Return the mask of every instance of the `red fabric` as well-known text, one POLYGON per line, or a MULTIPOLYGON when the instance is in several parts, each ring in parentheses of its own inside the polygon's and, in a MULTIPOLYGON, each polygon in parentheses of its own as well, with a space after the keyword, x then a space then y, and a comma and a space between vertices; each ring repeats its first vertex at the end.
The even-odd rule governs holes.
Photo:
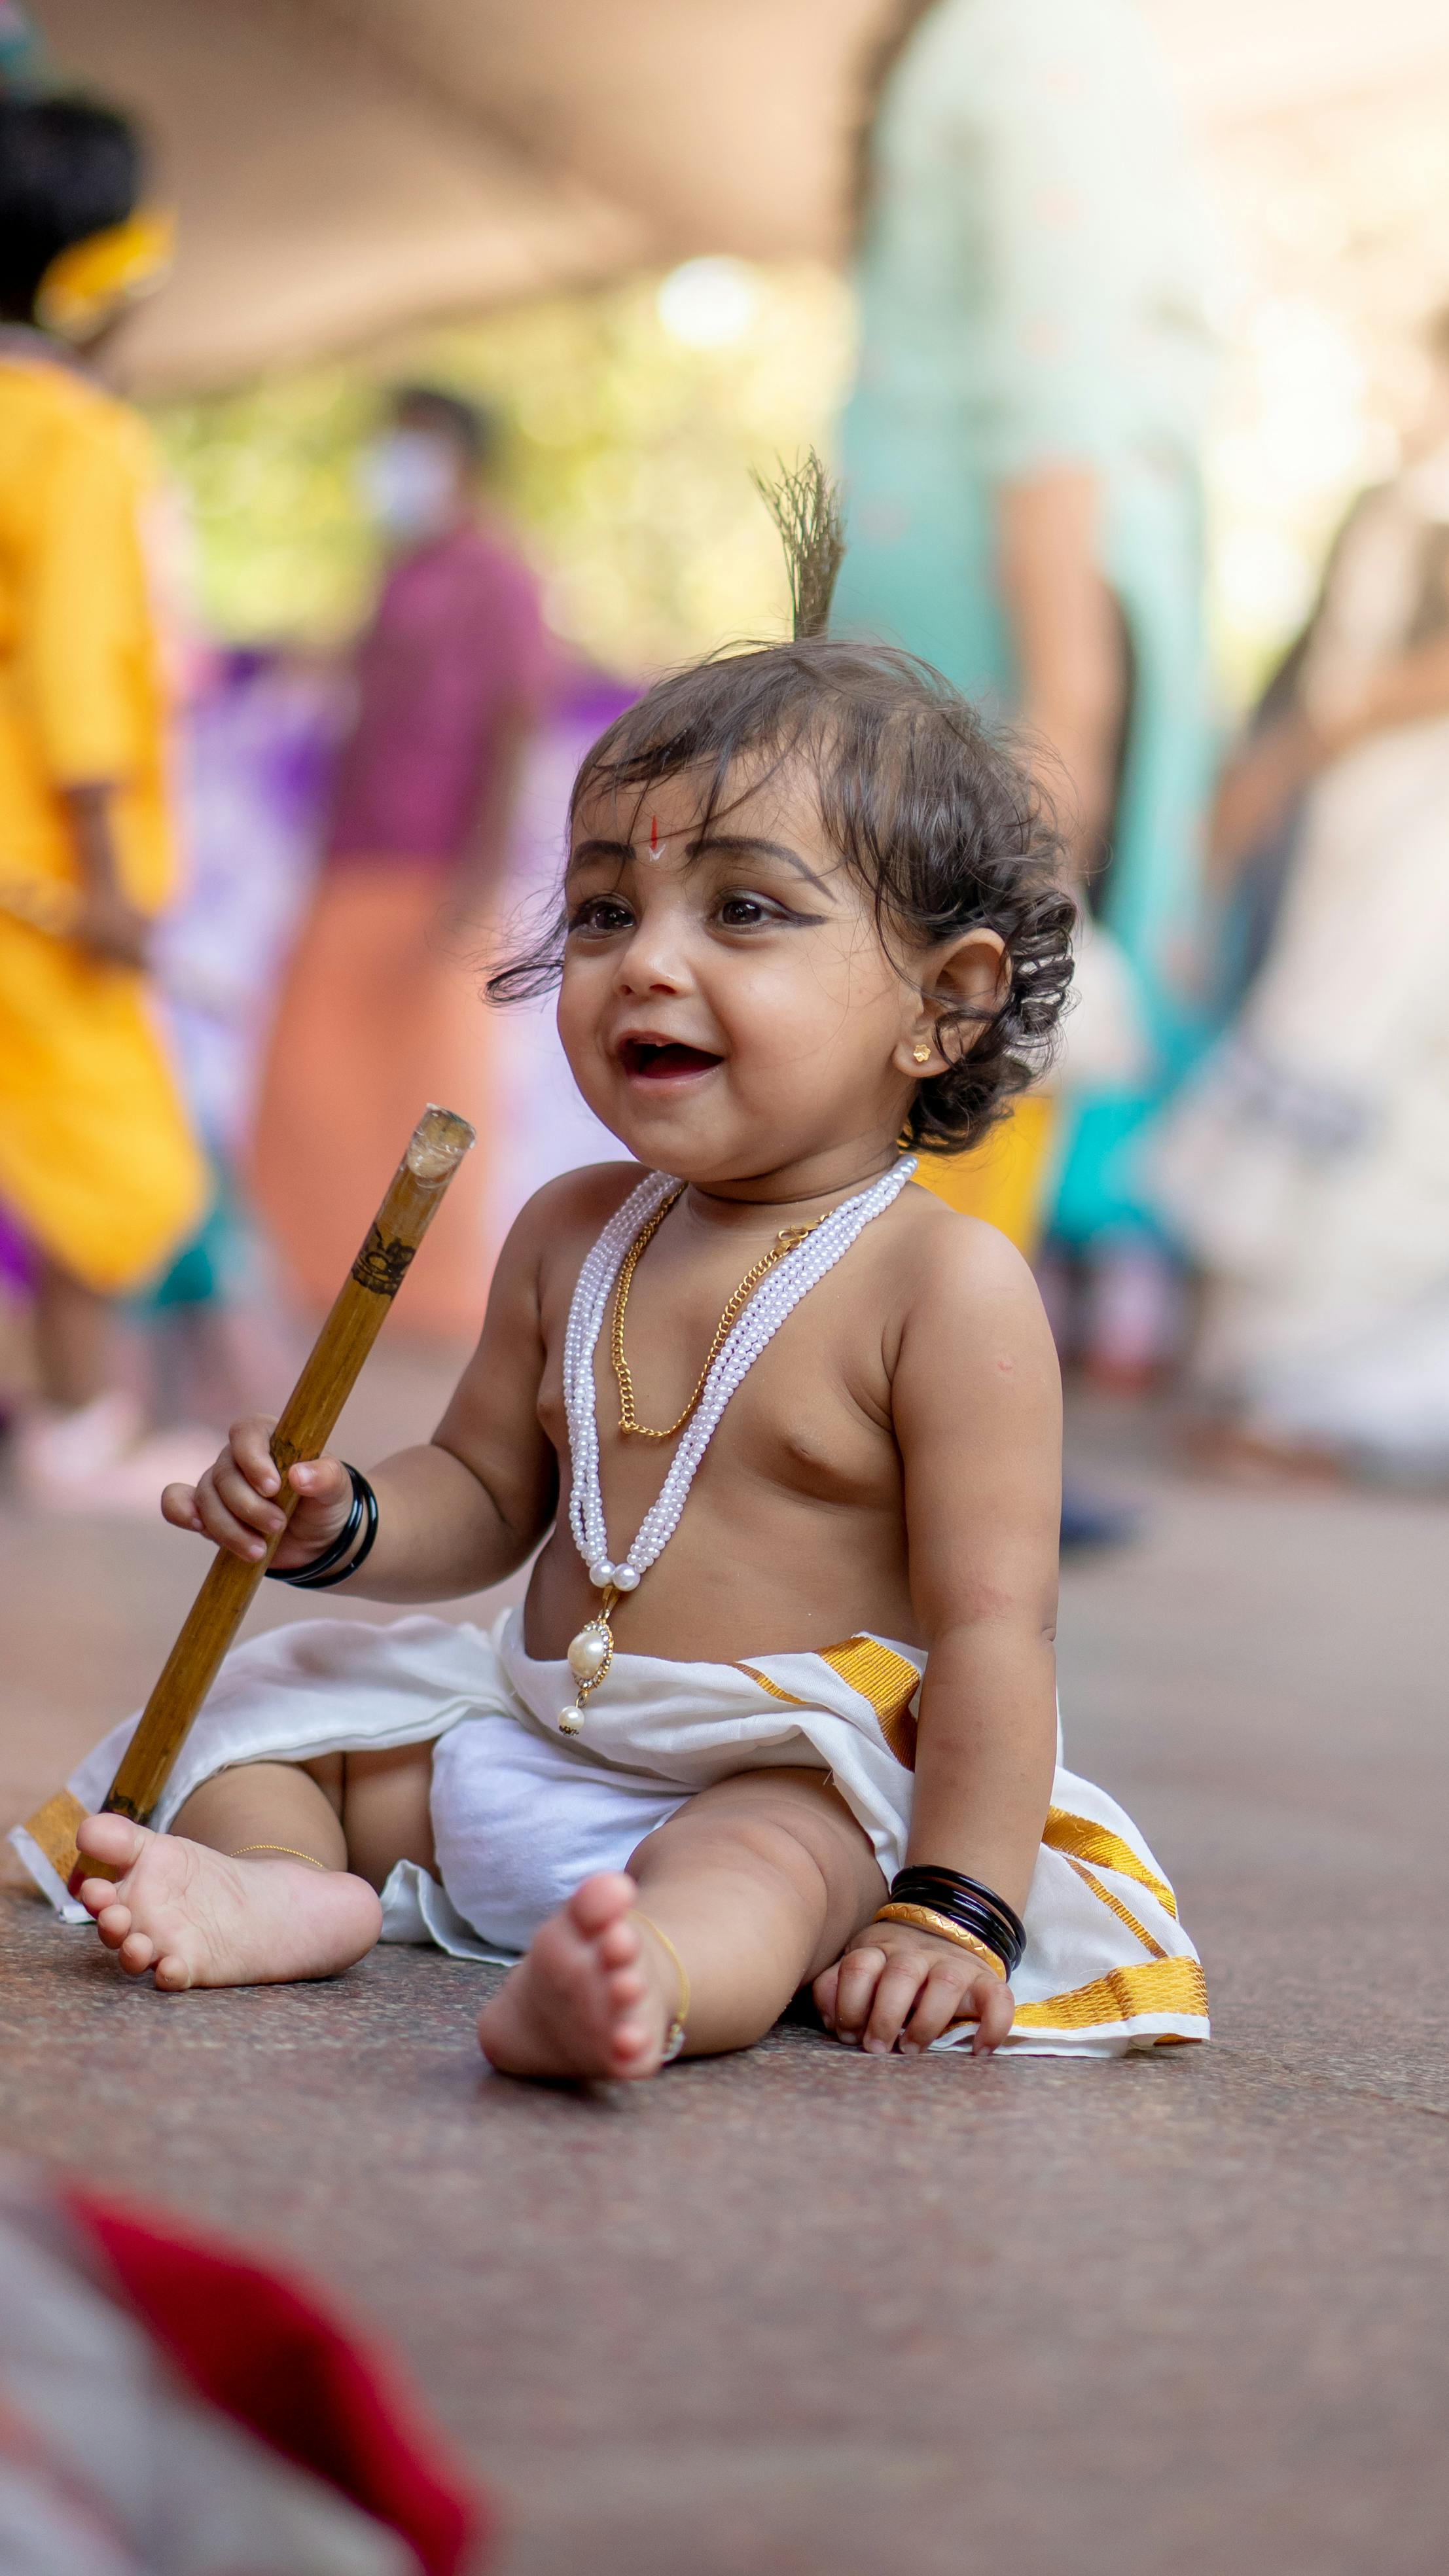
POLYGON ((66 2206, 103 2252, 124 2293, 154 2336, 201 2395, 285 2456, 328 2482, 411 2544, 428 2576, 457 2576, 474 2566, 487 2525, 476 2499, 412 2414, 380 2360, 340 2327, 313 2293, 228 2245, 181 2228, 173 2220, 76 2190, 65 2195, 66 2206))

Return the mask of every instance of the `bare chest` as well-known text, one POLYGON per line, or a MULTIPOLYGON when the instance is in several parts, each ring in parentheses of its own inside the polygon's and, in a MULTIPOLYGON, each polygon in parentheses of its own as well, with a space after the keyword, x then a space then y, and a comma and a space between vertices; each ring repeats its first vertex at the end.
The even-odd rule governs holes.
MULTIPOLYGON (((872 1312, 866 1282, 831 1274, 804 1297, 754 1362, 724 1410, 699 1469, 689 1511, 746 1513, 771 1495, 837 1505, 880 1503, 899 1494, 900 1464, 890 1420, 890 1389, 879 1315, 872 1312)), ((658 1493, 699 1386, 722 1310, 712 1282, 680 1283, 673 1298, 663 1277, 629 1301, 623 1345, 628 1394, 621 1388, 609 1316, 593 1359, 601 1480, 608 1524, 621 1552, 658 1493), (636 1428, 624 1427, 631 1409, 636 1428)), ((571 1471, 563 1402, 561 1329, 553 1331, 540 1389, 540 1420, 558 1456, 565 1491, 571 1471)))

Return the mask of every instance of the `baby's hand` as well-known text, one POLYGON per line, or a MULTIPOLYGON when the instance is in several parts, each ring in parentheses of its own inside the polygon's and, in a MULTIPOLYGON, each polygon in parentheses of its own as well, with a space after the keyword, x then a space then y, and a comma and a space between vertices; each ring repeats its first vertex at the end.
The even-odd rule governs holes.
POLYGON ((872 2053, 919 2053, 960 2018, 977 2020, 972 2053, 989 2053, 1007 2037, 1015 2013, 1009 1987, 959 1945, 889 1920, 865 1925, 836 1964, 817 1977, 812 1993, 825 2024, 838 2038, 872 2053))
MULTIPOLYGON (((285 1519, 277 1501, 282 1483, 268 1446, 275 1418, 254 1416, 232 1425, 226 1447, 195 1488, 177 1482, 166 1486, 162 1496, 162 1514, 172 1525, 203 1535, 242 1559, 258 1561, 285 1519)), ((346 1467, 336 1458, 325 1457, 292 1466, 289 1481, 299 1497, 273 1563, 287 1570, 315 1558, 339 1535, 352 1506, 352 1484, 346 1467)))

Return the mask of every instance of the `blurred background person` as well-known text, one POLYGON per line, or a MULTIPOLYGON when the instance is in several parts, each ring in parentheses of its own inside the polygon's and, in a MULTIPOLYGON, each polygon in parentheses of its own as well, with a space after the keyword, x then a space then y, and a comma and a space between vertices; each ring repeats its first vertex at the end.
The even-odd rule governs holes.
POLYGON ((1398 474, 1356 503, 1333 548, 1317 608, 1275 679, 1219 794, 1215 859, 1225 881, 1252 882, 1253 944, 1267 949, 1237 1021, 1194 1078, 1163 1130, 1154 1158, 1161 1198, 1208 1277, 1195 1379, 1217 1429, 1209 1445, 1225 1457, 1296 1465, 1351 1460, 1422 1474, 1449 1467, 1449 738, 1449 311, 1429 331, 1434 381, 1398 474))
POLYGON ((1184 982, 1197 917, 1200 824, 1208 767, 1199 447, 1212 366, 1201 224, 1174 102, 1142 18, 1125 0, 905 0, 870 74, 860 151, 859 370, 843 426, 850 541, 836 615, 917 651, 988 708, 1015 718, 1044 748, 1043 785, 1060 810, 1088 910, 1077 1042, 1068 1026, 1068 1105, 1030 1097, 984 1156, 924 1174, 953 1204, 996 1220, 1031 1255, 1045 1223, 1087 1273, 1086 1352, 1104 1374, 1136 1383, 1162 1355, 1172 1278, 1157 1221, 1126 1168, 1130 1144, 1181 1068, 1194 1030, 1184 982))
POLYGON ((301 1300, 324 1308, 351 1264, 385 1179, 426 1101, 437 1101, 469 1117, 481 1136, 410 1273, 405 1320, 414 1332, 450 1337, 477 1332, 487 1288, 488 1024, 479 992, 483 933, 503 867, 521 757, 545 694, 549 657, 535 579, 479 498, 497 439, 491 416, 443 389, 417 384, 394 394, 387 423, 362 460, 364 486, 393 558, 355 660, 355 715, 340 757, 321 873, 283 984, 261 1090, 251 1172, 255 1197, 301 1300))
POLYGON ((156 957, 165 997, 167 1027, 186 1101, 211 1167, 213 1198, 206 1219, 137 1308, 155 1400, 174 1417, 225 1421, 255 1407, 261 1390, 286 1377, 299 1354, 275 1294, 274 1260, 251 1217, 239 1175, 250 1145, 260 1073, 280 982, 317 869, 322 823, 342 719, 343 678, 333 657, 271 643, 205 653, 189 693, 179 747, 180 803, 187 853, 184 890, 157 935, 156 957))
MULTIPOLYGON (((549 1180, 589 1162, 618 1158, 618 1141, 597 1120, 578 1094, 558 1037, 553 985, 524 977, 493 1020, 494 1068, 488 1174, 488 1247, 490 1260, 526 1203, 549 1180)), ((532 736, 524 761, 498 916, 504 924, 539 926, 557 914, 563 847, 562 826, 580 762, 601 733, 634 701, 638 691, 576 653, 562 651, 550 686, 548 712, 532 736)))
POLYGON ((18 1476, 32 1498, 58 1506, 153 1508, 156 1489, 198 1446, 183 1435, 141 1441, 139 1405, 118 1380, 114 1303, 155 1276, 205 1212, 208 1178, 152 1015, 145 981, 154 921, 172 894, 175 870, 164 655, 154 602, 157 469, 140 418, 99 383, 94 371, 128 305, 159 283, 169 259, 170 222, 143 206, 144 164, 138 134, 121 115, 80 97, 0 98, 0 1198, 29 1253, 39 1399, 18 1431, 18 1476))

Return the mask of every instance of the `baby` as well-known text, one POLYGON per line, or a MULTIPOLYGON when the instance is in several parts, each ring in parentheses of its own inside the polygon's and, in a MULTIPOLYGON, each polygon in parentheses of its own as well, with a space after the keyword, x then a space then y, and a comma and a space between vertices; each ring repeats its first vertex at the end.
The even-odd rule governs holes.
MULTIPOLYGON (((234 1655, 182 1759, 161 1834, 101 1813, 80 1828, 81 1852, 118 1874, 79 1889, 121 1968, 166 1988, 331 1976, 389 1936, 517 1962, 478 2024, 492 2066, 523 2077, 623 2078, 758 2041, 804 1986, 835 2037, 873 2052, 1007 2041, 1102 2051, 1206 2033, 1200 1972, 1153 1857, 1109 1798, 1058 1768, 1052 1646, 1059 1507, 1059 1384, 1051 1339, 1029 1269, 1002 1236, 911 1185, 915 1156, 971 1146, 1047 1053, 1068 982, 1071 909, 1030 787, 947 684, 899 652, 818 638, 722 657, 660 683, 613 725, 582 764, 558 933, 493 977, 498 999, 557 978, 559 1034, 583 1097, 633 1158, 555 1180, 523 1210, 497 1266, 481 1340, 433 1437, 361 1476, 332 1456, 290 1469, 299 1498, 275 1567, 404 1605, 475 1593, 533 1560, 525 1604, 488 1635, 429 1618, 285 1628, 234 1655)), ((254 1560, 282 1522, 266 1419, 243 1421, 198 1486, 166 1489, 169 1521, 254 1560)), ((93 1805, 127 1730, 81 1775, 93 1805)))

